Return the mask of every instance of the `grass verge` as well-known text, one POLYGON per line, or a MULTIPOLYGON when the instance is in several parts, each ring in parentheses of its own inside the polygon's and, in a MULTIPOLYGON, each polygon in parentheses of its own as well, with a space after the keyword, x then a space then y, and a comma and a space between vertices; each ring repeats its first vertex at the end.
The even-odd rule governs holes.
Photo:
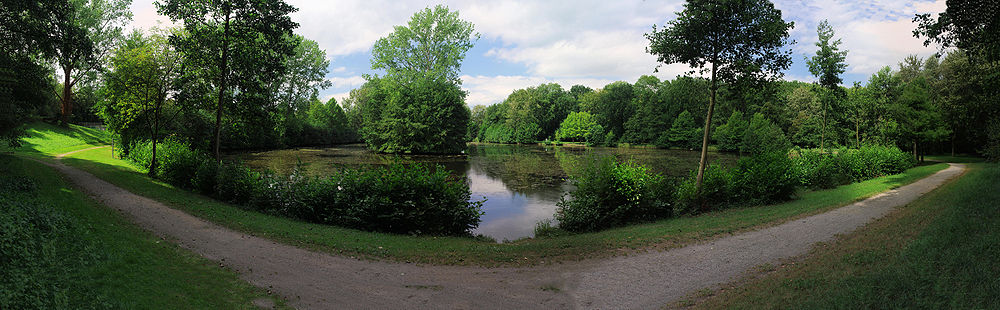
POLYGON ((108 145, 111 141, 110 135, 106 131, 70 124, 66 127, 40 122, 36 122, 31 124, 26 125, 27 136, 22 139, 22 146, 16 150, 12 150, 5 144, 0 145, 0 151, 15 151, 19 153, 36 156, 54 155, 95 146, 108 145))
POLYGON ((1000 254, 1000 210, 996 203, 1000 198, 1000 164, 969 163, 965 176, 943 186, 885 217, 853 233, 813 249, 810 254, 795 264, 772 268, 772 272, 744 282, 738 286, 701 301, 695 308, 810 309, 1000 309, 1000 265, 996 262, 1000 254))
MULTIPOLYGON (((9 183, 0 184, 0 208, 4 210, 1 222, 13 225, 0 228, 2 277, 0 281, 0 308, 127 308, 226 309, 254 308, 253 301, 261 298, 270 300, 283 307, 283 301, 275 299, 238 278, 236 274, 137 227, 115 211, 102 206, 68 184, 54 169, 24 158, 0 154, 0 181, 9 183), (20 237, 12 241, 6 237, 20 237)), ((46 149, 57 153, 65 150, 56 147, 46 149)))
POLYGON ((467 238, 449 237, 420 237, 367 232, 324 225, 314 224, 249 211, 149 179, 126 161, 111 158, 110 150, 105 148, 76 153, 65 159, 65 163, 82 169, 134 193, 154 199, 194 215, 233 229, 311 249, 350 256, 425 263, 492 266, 512 266, 542 264, 571 260, 609 256, 652 248, 663 249, 676 247, 713 237, 778 224, 792 219, 825 211, 848 204, 886 190, 910 183, 945 168, 946 164, 940 164, 916 167, 898 175, 884 177, 828 190, 802 193, 799 200, 770 206, 726 210, 694 217, 678 218, 584 234, 562 235, 542 238, 526 239, 500 244, 467 238))

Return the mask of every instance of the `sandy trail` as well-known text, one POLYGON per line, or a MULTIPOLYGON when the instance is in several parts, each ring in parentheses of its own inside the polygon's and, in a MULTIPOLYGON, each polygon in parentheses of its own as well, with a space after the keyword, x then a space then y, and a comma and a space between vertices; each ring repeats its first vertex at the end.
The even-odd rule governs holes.
POLYGON ((965 166, 957 164, 919 181, 842 208, 764 229, 721 238, 714 241, 660 252, 651 252, 602 260, 594 260, 527 268, 494 268, 420 265, 404 263, 364 261, 306 250, 231 230, 171 208, 159 202, 133 194, 83 171, 57 163, 45 163, 61 171, 72 182, 104 204, 120 211, 145 228, 188 249, 238 272, 242 278, 287 299, 292 306, 302 309, 440 308, 453 309, 567 309, 638 309, 659 308, 697 290, 731 282, 752 267, 803 254, 815 243, 830 240, 837 234, 848 233, 933 189, 961 173, 965 166))

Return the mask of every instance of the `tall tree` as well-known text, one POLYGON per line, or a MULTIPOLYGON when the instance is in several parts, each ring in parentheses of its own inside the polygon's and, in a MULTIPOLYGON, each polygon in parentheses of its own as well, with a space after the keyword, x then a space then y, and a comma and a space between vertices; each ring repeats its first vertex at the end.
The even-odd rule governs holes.
POLYGON ((63 76, 62 90, 60 95, 61 103, 61 123, 65 124, 69 122, 69 118, 73 111, 73 87, 83 78, 89 75, 94 70, 102 70, 101 62, 108 53, 112 52, 116 43, 122 36, 122 28, 133 17, 129 8, 131 0, 70 0, 71 12, 59 18, 53 22, 54 27, 53 34, 56 38, 56 59, 63 76))
POLYGON ((466 52, 473 47, 474 41, 479 39, 479 33, 473 33, 474 27, 472 23, 460 19, 457 11, 450 11, 445 5, 438 5, 433 8, 426 8, 416 13, 405 26, 395 26, 393 32, 386 37, 377 40, 372 50, 372 69, 385 69, 389 77, 413 80, 418 76, 441 79, 460 85, 459 72, 466 52))
POLYGON ((943 48, 955 47, 968 51, 973 58, 992 62, 1000 60, 1000 28, 1000 2, 992 0, 946 0, 946 11, 939 14, 936 19, 929 14, 917 14, 912 21, 918 23, 918 27, 912 32, 915 37, 925 37, 924 46, 934 43, 938 44, 943 48))
POLYGON ((699 168, 696 180, 696 191, 700 192, 707 160, 707 150, 719 82, 733 82, 741 80, 770 80, 781 76, 781 72, 791 65, 791 50, 784 50, 784 46, 791 43, 788 38, 793 23, 784 21, 780 12, 769 0, 689 0, 675 19, 669 22, 667 27, 659 29, 654 25, 652 32, 645 35, 650 42, 647 52, 656 55, 660 64, 685 63, 703 73, 710 72, 710 100, 705 119, 699 168))
POLYGON ((834 31, 827 20, 822 20, 817 28, 817 31, 819 39, 816 45, 818 49, 815 55, 807 61, 810 72, 818 78, 818 84, 826 90, 820 97, 821 101, 822 128, 820 146, 821 150, 825 148, 825 139, 827 131, 827 116, 830 102, 840 100, 843 96, 842 91, 839 85, 842 81, 840 75, 846 70, 847 66, 846 61, 847 50, 840 50, 841 39, 833 40, 834 35, 834 31))
POLYGON ((272 101, 273 97, 269 86, 285 72, 285 58, 292 55, 297 42, 288 38, 292 36, 292 30, 298 26, 288 15, 297 10, 282 0, 218 0, 214 1, 164 0, 156 3, 159 12, 175 21, 182 22, 187 34, 171 36, 171 42, 180 51, 185 54, 193 74, 203 74, 215 77, 208 80, 217 91, 213 147, 215 158, 221 161, 221 131, 224 107, 234 108, 232 98, 235 93, 248 109, 258 109, 272 101))
MULTIPOLYGON (((377 41, 373 47, 371 63, 373 69, 385 69, 386 77, 366 76, 369 92, 364 99, 357 102, 363 121, 362 135, 370 148, 380 152, 395 153, 460 153, 464 148, 470 112, 464 101, 466 93, 460 88, 459 70, 466 53, 479 34, 473 34, 473 24, 458 18, 458 11, 452 12, 442 5, 416 12, 406 26, 396 26, 393 32, 377 41)), ((537 128, 529 134, 533 138, 537 133, 537 128)))
MULTIPOLYGON (((149 168, 149 174, 155 174, 158 166, 157 155, 157 146, 165 114, 164 110, 170 95, 174 93, 175 81, 179 75, 180 55, 168 44, 166 34, 156 33, 147 37, 137 31, 130 35, 125 44, 116 50, 110 60, 110 69, 105 76, 104 93, 107 99, 99 104, 100 114, 111 131, 121 135, 136 135, 144 131, 152 142, 152 157, 149 168)), ((122 139, 128 141, 138 137, 122 139)))
MULTIPOLYGON (((50 77, 52 71, 43 63, 55 56, 57 38, 53 35, 56 28, 56 22, 67 17, 74 11, 68 0, 48 1, 35 1, 5 1, 0 4, 0 140, 13 147, 20 146, 20 139, 25 133, 21 126, 29 120, 40 108, 53 100, 55 86, 50 77)), ((74 32, 81 38, 85 38, 83 30, 78 28, 74 32)))

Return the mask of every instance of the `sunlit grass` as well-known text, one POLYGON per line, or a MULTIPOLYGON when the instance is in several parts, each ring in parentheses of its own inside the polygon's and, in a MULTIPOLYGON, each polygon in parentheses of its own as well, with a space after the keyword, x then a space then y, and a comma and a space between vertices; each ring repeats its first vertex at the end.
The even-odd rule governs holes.
MULTIPOLYGON (((111 141, 110 137, 106 131, 89 128, 71 124, 67 127, 63 127, 42 122, 38 122, 26 125, 27 137, 21 139, 23 146, 15 150, 16 152, 31 153, 38 155, 46 155, 51 156, 89 147, 109 144, 111 141)), ((4 144, 0 150, 12 151, 4 144)))

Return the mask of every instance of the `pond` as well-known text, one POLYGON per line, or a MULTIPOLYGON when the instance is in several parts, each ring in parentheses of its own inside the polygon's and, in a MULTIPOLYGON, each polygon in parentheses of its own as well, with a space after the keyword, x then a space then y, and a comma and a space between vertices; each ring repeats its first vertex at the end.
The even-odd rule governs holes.
MULTIPOLYGON (((364 145, 348 145, 325 148, 301 148, 252 153, 234 154, 231 158, 240 159, 253 169, 270 170, 280 174, 288 174, 300 163, 305 165, 307 174, 320 176, 332 173, 341 167, 391 163, 395 160, 439 164, 455 175, 468 178, 473 200, 486 199, 481 223, 474 233, 492 237, 499 241, 531 237, 536 223, 553 217, 559 201, 563 194, 573 189, 568 179, 570 174, 593 156, 613 155, 621 159, 632 159, 658 173, 670 176, 685 176, 698 167, 699 151, 667 150, 648 148, 603 148, 559 146, 470 144, 466 155, 415 155, 399 156, 374 153, 366 149, 364 145)), ((709 153, 710 162, 732 163, 736 157, 727 154, 709 153)))

